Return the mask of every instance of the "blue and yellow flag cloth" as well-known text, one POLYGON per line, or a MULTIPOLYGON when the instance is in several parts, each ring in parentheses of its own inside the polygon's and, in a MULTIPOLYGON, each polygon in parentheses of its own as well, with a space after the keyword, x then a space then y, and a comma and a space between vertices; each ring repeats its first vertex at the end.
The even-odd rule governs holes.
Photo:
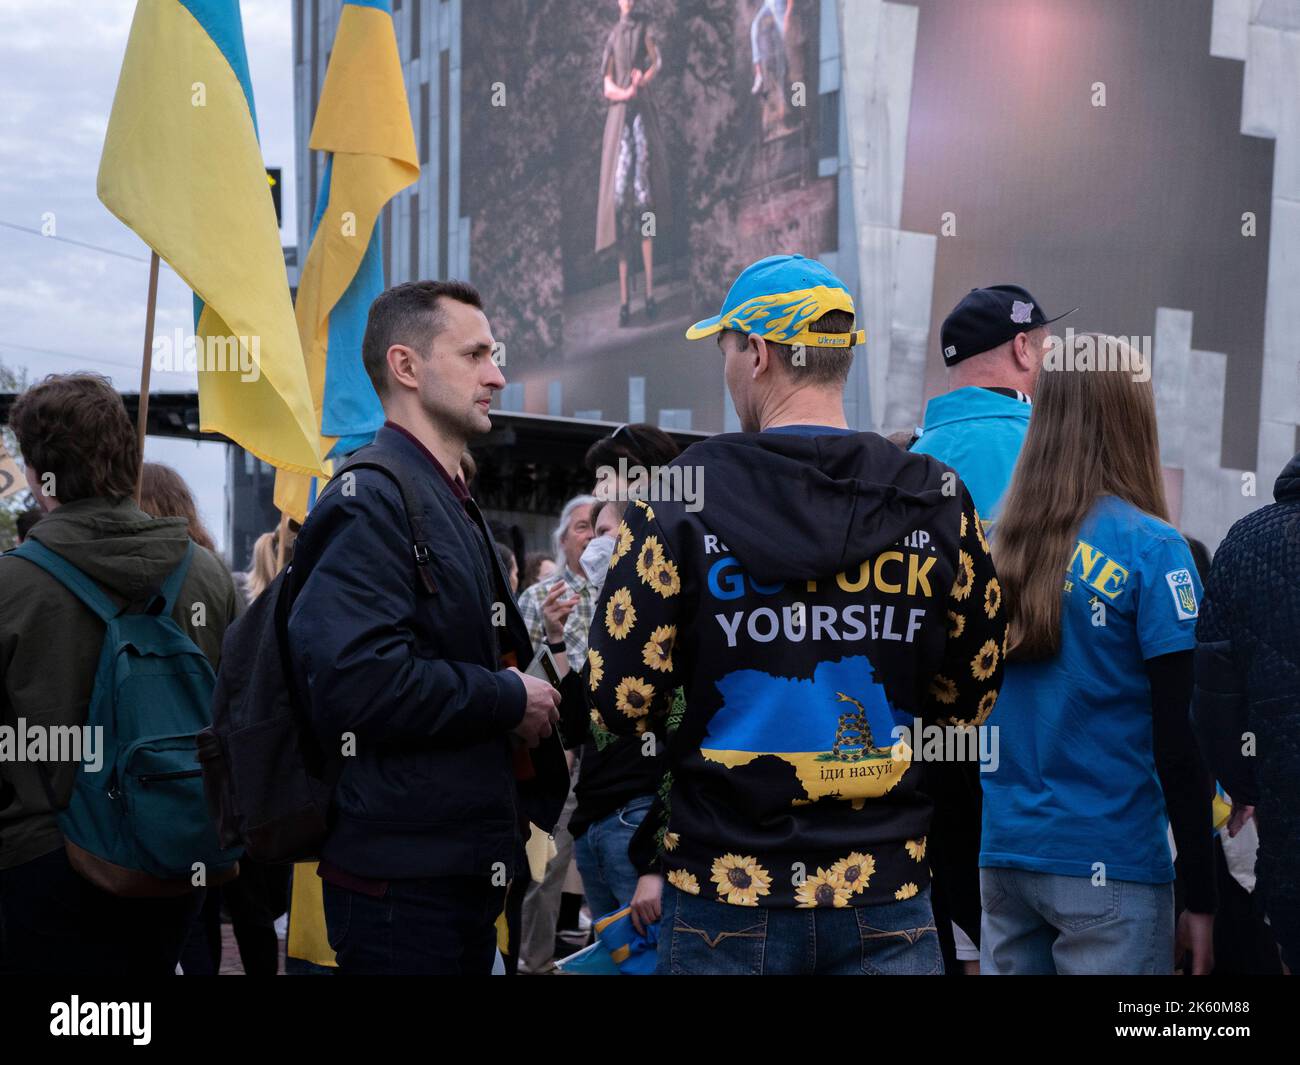
POLYGON ((260 458, 280 468, 311 476, 323 472, 318 433, 293 310, 273 202, 259 144, 238 0, 138 0, 105 139, 97 181, 98 196, 108 209, 144 240, 195 291, 200 428, 224 434, 260 458))
MULTIPOLYGON (((383 289, 381 229, 375 224, 383 207, 396 193, 418 180, 419 164, 389 0, 348 0, 343 6, 309 142, 310 149, 328 153, 307 254, 299 283, 296 314, 323 454, 342 456, 368 442, 384 420, 382 407, 362 363, 361 345, 370 304, 383 289)), ((311 487, 306 477, 277 475, 275 505, 301 522, 305 518, 311 487)))
POLYGON ((625 906, 594 921, 597 949, 584 959, 566 959, 564 971, 577 974, 604 975, 614 972, 623 975, 654 975, 656 968, 660 923, 656 921, 648 925, 644 935, 636 931, 632 923, 630 906, 625 906))

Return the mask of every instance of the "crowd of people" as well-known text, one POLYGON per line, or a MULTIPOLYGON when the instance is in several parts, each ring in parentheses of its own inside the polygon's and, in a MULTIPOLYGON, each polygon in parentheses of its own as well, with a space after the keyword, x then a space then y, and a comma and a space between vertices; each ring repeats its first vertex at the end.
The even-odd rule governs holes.
MULTIPOLYGON (((1213 556, 1170 523, 1152 389, 1114 337, 1066 335, 1116 357, 1052 360, 1054 319, 1019 285, 971 290, 944 321, 940 336, 951 389, 929 401, 917 432, 888 439, 849 427, 842 397, 860 332, 848 289, 819 261, 775 255, 746 268, 716 314, 686 334, 715 341, 741 429, 680 449, 653 425, 624 425, 587 453, 591 488, 562 507, 549 554, 505 544, 473 500, 471 443, 491 427, 491 399, 505 384, 480 294, 452 280, 396 285, 372 304, 361 355, 388 420, 323 489, 305 521, 260 537, 248 572, 233 576, 217 556, 185 483, 168 467, 143 463, 122 399, 96 374, 53 375, 21 395, 10 412, 36 508, 19 520, 20 549, 0 558, 0 724, 19 734, 84 728, 106 699, 146 717, 151 707, 103 636, 138 615, 191 642, 229 692, 249 665, 221 653, 266 595, 283 602, 284 688, 313 744, 330 753, 328 817, 313 848, 328 945, 340 974, 552 973, 564 886, 576 864, 590 922, 624 911, 660 974, 1255 974, 1295 970, 1300 947, 1300 455, 1277 478, 1273 500, 1236 524, 1213 556), (670 490, 683 466, 694 471, 699 498, 670 490)), ((92 797, 88 757, 29 757, 0 743, 0 972, 127 975, 218 971, 224 908, 247 973, 278 971, 277 922, 289 907, 289 865, 260 859, 266 838, 214 839, 203 869, 239 871, 184 880, 162 858, 125 869, 96 852, 82 810, 110 810, 146 852, 152 830, 130 788, 175 786, 174 818, 192 817, 200 770, 140 771, 124 753, 92 797)))

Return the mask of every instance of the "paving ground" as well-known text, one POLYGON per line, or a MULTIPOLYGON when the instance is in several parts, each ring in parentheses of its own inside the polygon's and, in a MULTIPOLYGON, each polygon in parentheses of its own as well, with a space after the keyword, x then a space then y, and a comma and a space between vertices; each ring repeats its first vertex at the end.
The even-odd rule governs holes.
MULTIPOLYGON (((219 975, 244 975, 244 971, 241 963, 232 925, 224 922, 221 927, 222 933, 222 951, 219 975)), ((580 948, 577 944, 561 936, 557 940, 556 958, 564 957, 580 948)), ((280 974, 284 974, 284 941, 281 939, 280 974)), ((570 933, 570 938, 576 938, 570 933)))
MULTIPOLYGON (((240 960, 238 948, 231 924, 223 923, 221 927, 222 935, 222 949, 220 975, 243 975, 244 971, 240 960)), ((282 954, 281 972, 283 969, 283 952, 282 954)))

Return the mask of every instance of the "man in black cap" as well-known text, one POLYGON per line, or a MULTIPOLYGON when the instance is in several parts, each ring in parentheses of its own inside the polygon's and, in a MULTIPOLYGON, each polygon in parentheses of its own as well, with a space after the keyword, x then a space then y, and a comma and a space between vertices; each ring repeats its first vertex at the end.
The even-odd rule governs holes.
POLYGON ((1030 401, 1050 340, 1048 326, 1066 315, 1048 318, 1034 297, 1021 286, 1003 285, 971 290, 943 322, 940 340, 952 390, 929 401, 913 451, 929 454, 955 469, 970 491, 982 520, 992 520, 1008 485, 1028 427, 1030 401))

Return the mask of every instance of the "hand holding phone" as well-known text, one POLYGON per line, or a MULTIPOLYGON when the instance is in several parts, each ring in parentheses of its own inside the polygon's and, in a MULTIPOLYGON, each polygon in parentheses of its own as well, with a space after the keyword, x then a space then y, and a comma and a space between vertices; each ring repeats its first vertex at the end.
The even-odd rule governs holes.
MULTIPOLYGON (((525 687, 527 700, 523 718, 513 731, 525 741, 528 747, 536 747, 542 739, 549 737, 559 720, 559 692, 550 681, 532 674, 532 669, 526 674, 511 666, 511 671, 519 676, 525 687)), ((554 662, 549 666, 554 672, 554 662)))

